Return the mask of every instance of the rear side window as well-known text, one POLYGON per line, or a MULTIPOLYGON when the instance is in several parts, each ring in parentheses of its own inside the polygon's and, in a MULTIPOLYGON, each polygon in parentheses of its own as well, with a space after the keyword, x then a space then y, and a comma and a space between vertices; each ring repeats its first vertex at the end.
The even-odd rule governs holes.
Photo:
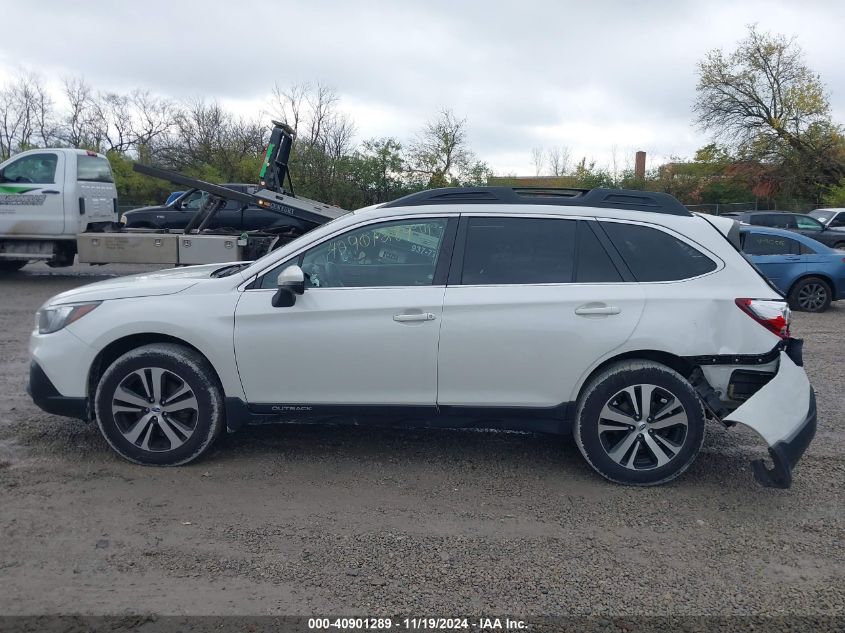
POLYGON ((466 244, 462 273, 462 285, 509 284, 570 283, 573 278, 575 237, 577 224, 575 220, 526 218, 483 218, 473 217, 468 220, 466 244))
POLYGON ((96 156, 82 155, 78 155, 77 160, 77 180, 82 181, 112 183, 114 182, 109 162, 106 158, 96 156))
POLYGON ((660 230, 639 225, 610 222, 601 222, 613 243, 637 280, 641 282, 673 281, 695 277, 715 270, 717 266, 715 262, 693 247, 660 230))
POLYGON ((578 252, 576 276, 576 283, 594 283, 621 282, 622 278, 606 251, 586 221, 579 223, 578 234, 578 252))
POLYGON ((747 255, 796 255, 800 254, 801 250, 799 242, 795 240, 781 236, 763 233, 758 233, 750 232, 745 235, 743 250, 747 255))
POLYGON ((794 216, 786 214, 777 213, 773 214, 763 214, 750 216, 750 224, 755 225, 787 229, 797 227, 794 216))

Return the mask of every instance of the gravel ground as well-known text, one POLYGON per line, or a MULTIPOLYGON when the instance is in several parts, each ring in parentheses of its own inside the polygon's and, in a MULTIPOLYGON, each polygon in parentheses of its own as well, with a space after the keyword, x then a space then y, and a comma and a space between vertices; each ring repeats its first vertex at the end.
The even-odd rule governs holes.
POLYGON ((845 477, 845 388, 841 360, 845 351, 845 305, 821 315, 796 314, 794 332, 805 339, 806 368, 817 391, 820 428, 788 491, 764 489, 755 484, 748 464, 765 450, 752 433, 710 426, 702 454, 682 479, 654 489, 625 488, 605 482, 585 466, 572 441, 529 434, 367 429, 294 425, 253 428, 223 438, 201 462, 176 469, 136 467, 114 456, 93 425, 44 414, 24 394, 28 371, 27 340, 35 309, 53 294, 100 278, 138 270, 119 266, 52 270, 36 264, 0 282, 0 614, 62 613, 455 615, 468 614, 684 615, 688 614, 845 615, 843 484, 845 477))

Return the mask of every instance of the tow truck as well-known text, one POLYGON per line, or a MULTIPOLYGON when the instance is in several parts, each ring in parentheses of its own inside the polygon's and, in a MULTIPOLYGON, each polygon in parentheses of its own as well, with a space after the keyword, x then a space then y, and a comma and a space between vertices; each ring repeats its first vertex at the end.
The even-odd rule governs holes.
POLYGON ((175 172, 138 163, 133 163, 133 169, 142 174, 166 180, 189 190, 202 191, 208 194, 200 207, 183 230, 165 230, 120 228, 116 230, 81 233, 76 240, 80 263, 96 264, 113 263, 142 263, 182 265, 254 260, 303 233, 302 229, 283 232, 245 232, 239 235, 223 234, 207 230, 216 213, 229 201, 236 201, 244 209, 252 204, 276 213, 293 217, 313 228, 343 215, 349 211, 295 195, 288 164, 296 132, 286 124, 273 120, 273 128, 259 176, 259 187, 252 193, 233 190, 175 172))

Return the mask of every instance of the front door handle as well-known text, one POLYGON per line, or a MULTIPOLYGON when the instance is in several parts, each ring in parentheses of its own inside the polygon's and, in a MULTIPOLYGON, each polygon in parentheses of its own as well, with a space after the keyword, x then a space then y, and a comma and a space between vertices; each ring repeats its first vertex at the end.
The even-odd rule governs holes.
POLYGON ((46 194, 59 194, 60 192, 61 191, 55 190, 45 190, 47 189, 41 191, 41 193, 46 194))
POLYGON ((621 312, 620 308, 615 306, 602 304, 586 304, 575 309, 575 314, 583 316, 596 315, 613 315, 618 314, 621 312))
POLYGON ((397 322, 415 322, 435 320, 436 316, 432 313, 405 313, 403 314, 397 314, 393 316, 393 320, 397 322))

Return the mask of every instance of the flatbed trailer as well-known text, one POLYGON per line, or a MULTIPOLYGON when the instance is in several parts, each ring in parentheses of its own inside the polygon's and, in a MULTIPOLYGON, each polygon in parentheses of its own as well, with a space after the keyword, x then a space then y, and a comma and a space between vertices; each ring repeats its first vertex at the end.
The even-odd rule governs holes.
POLYGON ((234 201, 246 207, 257 206, 272 212, 293 217, 314 228, 347 213, 344 209, 294 195, 288 164, 295 134, 289 126, 274 121, 270 141, 259 176, 259 189, 253 193, 236 191, 175 172, 137 163, 132 166, 136 172, 166 180, 177 185, 206 192, 208 197, 183 230, 132 229, 111 225, 100 231, 88 231, 77 235, 77 250, 80 263, 104 264, 109 263, 138 263, 172 265, 184 265, 251 260, 256 259, 303 233, 256 231, 234 234, 207 230, 215 215, 228 201, 234 201), (288 190, 284 189, 285 178, 288 183, 288 190))

